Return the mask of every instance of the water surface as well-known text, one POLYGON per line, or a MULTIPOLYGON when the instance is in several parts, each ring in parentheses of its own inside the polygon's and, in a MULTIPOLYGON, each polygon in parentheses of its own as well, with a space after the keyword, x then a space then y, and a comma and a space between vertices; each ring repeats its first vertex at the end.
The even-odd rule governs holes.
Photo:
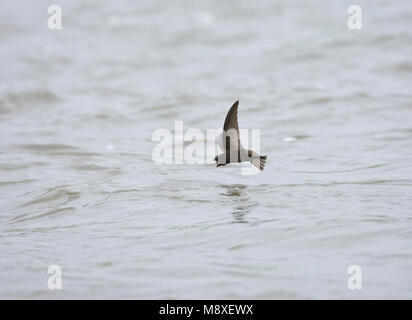
POLYGON ((363 10, 363 30, 351 31, 346 27, 348 1, 185 1, 170 2, 158 1, 59 1, 63 11, 63 30, 53 32, 47 28, 47 1, 3 1, 0 5, 0 62, 0 297, 38 299, 54 298, 227 299, 412 298, 412 30, 410 26, 412 7, 409 1, 357 1, 363 10), (174 129, 175 120, 184 120, 184 128, 221 128, 229 106, 239 98, 239 127, 261 129, 261 152, 269 156, 264 173, 244 177, 236 165, 216 169, 213 164, 154 165, 152 134, 158 128, 174 129), (60 265, 63 273, 63 290, 47 289, 48 265, 60 265), (351 264, 362 267, 363 290, 348 290, 347 269, 351 264))

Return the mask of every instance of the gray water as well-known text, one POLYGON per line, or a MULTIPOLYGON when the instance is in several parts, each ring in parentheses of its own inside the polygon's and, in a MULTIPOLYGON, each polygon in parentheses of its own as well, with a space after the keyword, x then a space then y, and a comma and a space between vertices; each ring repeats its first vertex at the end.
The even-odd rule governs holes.
POLYGON ((45 299, 49 298, 224 299, 412 298, 412 5, 410 1, 356 1, 363 9, 363 30, 349 30, 346 24, 351 1, 59 1, 63 15, 63 30, 49 30, 47 25, 49 1, 6 1, 0 2, 0 298, 45 299), (214 164, 154 164, 152 133, 159 128, 174 130, 174 120, 184 120, 184 128, 221 128, 228 108, 239 98, 239 127, 261 129, 261 152, 269 156, 265 171, 254 176, 241 175, 239 164, 216 168, 214 164), (57 264, 62 270, 62 290, 48 290, 48 266, 57 264), (348 290, 348 266, 359 265, 362 271, 362 290, 348 290))

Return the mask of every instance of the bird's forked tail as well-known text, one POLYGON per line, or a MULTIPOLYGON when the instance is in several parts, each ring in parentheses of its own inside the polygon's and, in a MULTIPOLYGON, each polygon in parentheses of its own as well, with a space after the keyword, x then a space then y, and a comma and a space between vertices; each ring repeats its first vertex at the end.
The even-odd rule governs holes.
POLYGON ((263 171, 266 163, 267 156, 257 156, 252 158, 251 163, 258 169, 263 171))

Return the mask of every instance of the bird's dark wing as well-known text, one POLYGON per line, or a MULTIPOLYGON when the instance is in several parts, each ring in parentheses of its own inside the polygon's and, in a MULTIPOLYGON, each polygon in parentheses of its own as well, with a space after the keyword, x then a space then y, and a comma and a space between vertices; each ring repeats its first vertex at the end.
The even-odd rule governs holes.
POLYGON ((241 146, 239 139, 239 135, 238 120, 237 114, 239 101, 236 101, 232 106, 229 111, 226 117, 223 129, 224 129, 222 136, 223 144, 226 148, 226 153, 229 154, 234 151, 237 155, 240 150, 241 146))
POLYGON ((224 124, 223 130, 226 131, 230 129, 234 129, 238 132, 239 132, 238 123, 238 118, 237 116, 239 101, 236 101, 232 106, 227 114, 224 124))

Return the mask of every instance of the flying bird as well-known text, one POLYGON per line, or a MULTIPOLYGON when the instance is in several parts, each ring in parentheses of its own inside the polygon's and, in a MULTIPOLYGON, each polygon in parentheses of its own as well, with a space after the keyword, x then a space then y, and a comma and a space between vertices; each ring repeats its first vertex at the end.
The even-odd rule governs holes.
POLYGON ((239 135, 238 118, 237 116, 239 101, 236 101, 232 106, 227 114, 224 124, 222 136, 222 143, 224 152, 216 156, 214 160, 216 161, 216 167, 223 166, 229 163, 236 163, 249 161, 257 168, 263 171, 266 163, 267 156, 262 156, 251 150, 245 150, 240 142, 239 135))

